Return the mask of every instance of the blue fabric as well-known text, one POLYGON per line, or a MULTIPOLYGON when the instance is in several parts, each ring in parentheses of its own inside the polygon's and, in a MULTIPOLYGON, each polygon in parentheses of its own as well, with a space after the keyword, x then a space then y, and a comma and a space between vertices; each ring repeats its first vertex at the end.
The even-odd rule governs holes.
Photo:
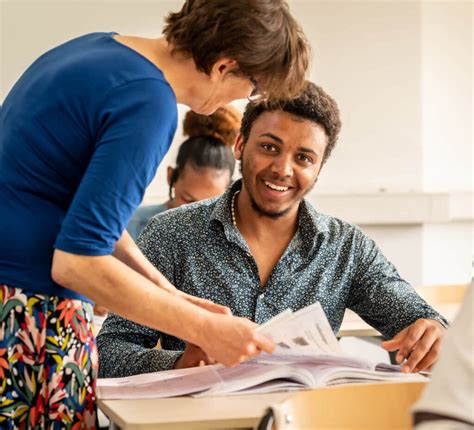
POLYGON ((136 239, 143 229, 144 229, 148 222, 153 216, 168 210, 166 203, 155 205, 145 205, 141 206, 137 209, 127 227, 127 230, 133 239, 136 239))
POLYGON ((77 38, 51 50, 36 60, 13 87, 3 104, 1 114, 0 173, 0 282, 15 287, 64 297, 85 298, 54 283, 50 273, 54 248, 76 254, 94 256, 110 254, 143 196, 146 187, 152 179, 161 160, 169 148, 176 128, 177 112, 175 95, 159 69, 142 55, 112 39, 113 33, 94 33, 77 38))

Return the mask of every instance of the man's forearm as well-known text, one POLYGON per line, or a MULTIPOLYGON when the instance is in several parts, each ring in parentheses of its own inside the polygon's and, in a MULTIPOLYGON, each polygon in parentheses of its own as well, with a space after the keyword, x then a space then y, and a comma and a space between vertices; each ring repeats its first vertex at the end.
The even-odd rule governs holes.
POLYGON ((183 351, 156 349, 152 349, 112 336, 99 334, 97 341, 99 353, 100 366, 99 367, 99 377, 103 378, 118 377, 124 377, 138 374, 147 373, 172 369, 177 359, 182 355, 183 351))

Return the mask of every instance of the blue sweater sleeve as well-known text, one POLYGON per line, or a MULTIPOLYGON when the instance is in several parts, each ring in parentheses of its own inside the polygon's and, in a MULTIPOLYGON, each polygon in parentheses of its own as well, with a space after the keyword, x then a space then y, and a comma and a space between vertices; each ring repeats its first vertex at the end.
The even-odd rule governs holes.
POLYGON ((154 79, 144 79, 122 85, 110 92, 95 118, 97 134, 90 161, 65 217, 55 243, 55 248, 71 253, 90 256, 111 254, 134 211, 142 200, 145 189, 154 177, 157 167, 169 148, 176 129, 177 116, 176 99, 170 87, 164 82, 154 79))

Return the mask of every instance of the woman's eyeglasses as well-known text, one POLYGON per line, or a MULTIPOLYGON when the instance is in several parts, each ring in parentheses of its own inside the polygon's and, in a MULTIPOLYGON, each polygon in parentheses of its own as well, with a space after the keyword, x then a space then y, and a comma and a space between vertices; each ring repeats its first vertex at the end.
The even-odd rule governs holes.
POLYGON ((251 93, 247 98, 249 102, 254 103, 255 103, 267 100, 267 96, 265 92, 261 90, 256 79, 251 76, 250 75, 249 79, 254 89, 251 93))

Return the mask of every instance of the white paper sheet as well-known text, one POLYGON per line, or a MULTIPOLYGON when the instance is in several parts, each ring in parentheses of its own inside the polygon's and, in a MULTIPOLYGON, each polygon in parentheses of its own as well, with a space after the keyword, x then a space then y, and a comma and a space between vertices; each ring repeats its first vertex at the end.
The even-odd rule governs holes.
POLYGON ((321 305, 317 302, 294 313, 287 310, 278 315, 263 325, 259 327, 259 331, 275 342, 279 347, 291 350, 305 350, 323 354, 341 354, 342 350, 331 328, 321 305))
POLYGON ((196 393, 217 385, 222 381, 214 366, 205 366, 186 369, 181 369, 143 374, 122 378, 115 378, 99 379, 97 384, 99 397, 105 399, 138 399, 171 397, 196 393))

